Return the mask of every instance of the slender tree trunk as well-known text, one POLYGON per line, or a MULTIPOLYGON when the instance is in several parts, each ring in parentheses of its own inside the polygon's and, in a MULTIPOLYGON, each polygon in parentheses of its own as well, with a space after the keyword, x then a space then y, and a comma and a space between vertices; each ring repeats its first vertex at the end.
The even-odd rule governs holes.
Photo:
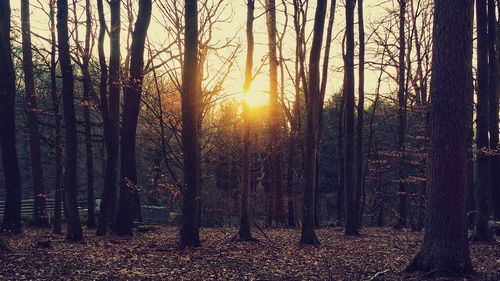
POLYGON ((281 166, 281 140, 280 121, 281 119, 278 93, 277 88, 278 84, 277 79, 277 72, 278 62, 276 49, 277 51, 276 8, 275 0, 266 0, 266 13, 268 37, 269 57, 270 93, 269 116, 270 153, 271 188, 273 193, 274 207, 273 213, 276 225, 285 225, 284 196, 281 166))
MULTIPOLYGON (((111 19, 110 38, 109 81, 108 80, 109 91, 109 97, 103 96, 103 71, 106 70, 105 63, 105 59, 100 58, 101 70, 101 98, 102 107, 106 106, 106 110, 102 112, 104 121, 104 135, 106 146, 106 160, 104 178, 104 185, 97 231, 97 235, 102 235, 106 234, 108 226, 114 216, 116 208, 118 163, 119 149, 119 124, 120 102, 120 33, 121 26, 120 13, 120 0, 110 0, 111 19)), ((101 15, 102 11, 102 0, 98 0, 99 17, 101 26, 104 20, 104 15, 101 15)), ((100 30, 98 45, 102 44, 101 34, 100 30)), ((102 47, 98 46, 99 50, 102 47)))
MULTIPOLYGON (((321 138, 323 127, 323 112, 324 98, 326 90, 328 74, 329 70, 328 68, 329 64, 330 51, 332 39, 333 25, 335 17, 336 0, 332 0, 330 6, 328 22, 326 38, 325 47, 325 52, 323 57, 322 76, 321 74, 320 94, 321 96, 319 110, 319 129, 317 138, 318 142, 318 146, 321 138)), ((319 194, 320 190, 319 185, 319 148, 317 148, 318 155, 316 156, 317 166, 315 178, 316 183, 315 202, 315 227, 320 227, 320 213, 321 215, 319 200, 319 194)))
POLYGON ((58 234, 62 234, 61 220, 62 206, 62 178, 63 174, 62 159, 61 130, 61 118, 59 104, 59 97, 57 93, 56 62, 56 47, 55 16, 55 3, 50 2, 49 13, 50 20, 51 40, 50 67, 51 86, 50 91, 53 109, 55 129, 54 143, 55 165, 55 175, 54 210, 53 233, 58 234))
POLYGON ((399 176, 398 191, 398 214, 397 221, 394 227, 398 229, 406 227, 407 222, 406 217, 407 217, 406 186, 406 176, 405 145, 406 123, 406 110, 405 63, 405 48, 406 44, 405 35, 405 24, 406 4, 406 0, 399 0, 400 9, 399 10, 399 56, 398 79, 398 149, 401 154, 399 158, 398 169, 399 176))
POLYGON ((21 179, 19 169, 16 146, 15 131, 15 97, 16 93, 15 82, 15 73, 12 58, 12 49, 10 40, 11 18, 10 0, 0 1, 0 60, 2 63, 0 65, 0 121, 0 145, 2 164, 4 172, 5 186, 5 208, 2 228, 7 231, 14 233, 21 233, 21 179))
POLYGON ((188 247, 192 248, 201 246, 199 235, 199 193, 200 177, 198 161, 200 161, 199 150, 198 128, 199 106, 199 97, 200 93, 197 91, 198 51, 198 6, 196 0, 185 0, 185 11, 184 64, 182 76, 182 137, 184 184, 182 210, 182 220, 180 232, 180 240, 179 245, 181 249, 188 247))
MULTIPOLYGON (((500 179, 497 179, 496 184, 492 186, 492 201, 491 203, 492 207, 493 215, 496 220, 500 220, 500 179)), ((500 69, 500 24, 497 24, 496 29, 497 34, 496 35, 496 60, 497 65, 496 78, 496 98, 498 99, 500 96, 500 71, 497 69, 500 69)), ((500 17, 500 4, 497 4, 497 13, 500 17)), ((496 154, 500 153, 500 148, 497 144, 496 150, 497 148, 496 154)), ((498 162, 500 162, 500 160, 497 160, 497 165, 500 165, 498 162)), ((500 173, 500 171, 497 170, 497 173, 500 173)))
POLYGON ((432 73, 431 82, 430 134, 428 202, 429 207, 423 247, 406 269, 408 271, 422 271, 427 275, 448 277, 470 275, 473 271, 470 258, 466 230, 465 207, 465 198, 467 174, 466 153, 466 117, 467 72, 470 43, 472 36, 471 32, 472 17, 471 1, 440 0, 435 2, 432 73))
MULTIPOLYGON (((107 88, 108 72, 104 48, 104 42, 106 34, 106 22, 104 14, 103 0, 98 0, 97 5, 99 21, 98 48, 99 63, 100 69, 99 98, 100 96, 100 107, 103 123, 104 146, 108 147, 109 135, 109 114, 108 105, 107 88)), ((109 203, 113 196, 113 191, 106 187, 107 181, 105 180, 103 191, 101 199, 97 229, 96 235, 103 235, 107 233, 108 217, 112 210, 111 203, 109 203)), ((108 158, 103 161, 104 171, 104 176, 106 180, 108 158)))
POLYGON ((337 153, 336 158, 338 167, 337 170, 338 177, 337 182, 338 189, 337 192, 337 221, 340 226, 344 221, 345 208, 344 203, 345 203, 344 196, 344 158, 343 154, 344 126, 343 127, 344 119, 344 114, 345 106, 344 108, 345 94, 345 90, 343 90, 340 102, 338 109, 337 140, 337 153))
POLYGON ((313 31, 313 36, 309 60, 309 77, 306 95, 306 104, 307 114, 305 138, 304 177, 305 184, 304 184, 302 229, 300 243, 303 244, 319 244, 319 240, 316 236, 314 229, 314 211, 315 209, 314 202, 316 187, 317 152, 319 140, 321 119, 321 109, 323 101, 320 85, 320 59, 323 37, 327 4, 327 0, 319 0, 316 7, 313 31))
POLYGON ((358 224, 358 213, 356 209, 355 196, 355 188, 353 168, 353 146, 354 142, 353 138, 354 124, 354 38, 354 11, 355 5, 354 0, 346 0, 346 53, 344 57, 344 67, 345 79, 344 88, 345 94, 344 126, 344 135, 345 139, 344 146, 344 182, 345 204, 345 235, 358 235, 359 233, 357 228, 358 224))
POLYGON ((493 238, 490 232, 488 223, 489 215, 489 186, 490 186, 488 158, 487 154, 485 150, 488 149, 488 96, 489 92, 488 83, 488 45, 487 22, 487 0, 476 0, 477 26, 477 109, 476 134, 477 160, 476 206, 475 225, 473 240, 480 241, 491 241, 493 238))
POLYGON ((86 5, 85 9, 86 17, 86 26, 85 43, 81 69, 83 74, 83 90, 85 131, 86 159, 87 192, 87 228, 94 228, 96 225, 95 221, 94 200, 94 174, 93 155, 92 140, 91 123, 90 110, 92 103, 90 96, 92 82, 89 70, 90 55, 90 45, 92 26, 92 20, 90 0, 86 0, 86 5))
POLYGON ((355 197, 356 209, 359 213, 358 216, 358 228, 360 228, 362 223, 361 210, 361 199, 363 176, 363 137, 364 115, 364 74, 365 52, 364 15, 363 17, 363 0, 358 0, 358 30, 359 50, 358 61, 359 59, 358 72, 358 89, 357 126, 356 155, 356 193, 355 197))
POLYGON ((120 192, 119 206, 114 231, 120 235, 133 235, 133 221, 136 216, 136 204, 135 200, 138 192, 137 187, 136 154, 136 133, 142 90, 144 58, 144 49, 147 32, 151 17, 152 4, 151 0, 141 0, 139 3, 139 9, 136 24, 132 35, 130 73, 125 95, 124 100, 124 108, 122 118, 121 143, 120 147, 121 149, 120 157, 121 161, 120 192))
POLYGON ((35 226, 48 226, 48 217, 46 213, 45 202, 46 197, 43 170, 41 158, 40 143, 40 135, 38 125, 37 102, 34 80, 32 51, 31 46, 30 8, 29 0, 21 0, 21 19, 22 39, 23 61, 23 66, 25 89, 25 96, 28 132, 29 134, 31 171, 33 182, 34 197, 33 222, 35 226))
MULTIPOLYGON (((467 101, 467 149, 466 147, 467 155, 467 183, 466 202, 467 224, 468 229, 474 227, 474 216, 475 205, 474 194, 475 188, 474 153, 474 88, 473 65, 473 38, 469 41, 467 61, 468 64, 467 69, 467 93, 466 97, 467 101)), ((473 23, 470 26, 470 33, 473 34, 473 23)), ((472 12, 474 9, 474 1, 472 1, 472 12)), ((471 21, 473 22, 473 16, 471 16, 471 21)))
POLYGON ((489 82, 488 86, 489 106, 489 146, 494 153, 489 157, 490 165, 490 192, 487 196, 491 195, 490 204, 491 205, 494 217, 500 218, 500 206, 498 206, 500 201, 496 201, 497 205, 494 205, 496 194, 500 188, 500 155, 498 150, 499 140, 499 96, 497 90, 497 61, 495 48, 497 27, 498 24, 496 19, 495 4, 496 0, 488 0, 488 48, 489 82))
MULTIPOLYGON (((250 114, 248 105, 244 100, 243 107, 243 129, 242 170, 241 187, 240 218, 239 239, 245 241, 254 240, 251 234, 251 223, 249 203, 250 179, 250 114)), ((253 29, 255 3, 254 0, 247 0, 247 19, 246 26, 247 48, 245 75, 245 79, 243 89, 245 95, 249 95, 249 92, 252 82, 254 42, 253 29)))
POLYGON ((64 202, 65 208, 65 216, 67 223, 67 239, 71 241, 79 241, 83 240, 83 236, 80 221, 77 200, 78 191, 77 178, 77 145, 78 147, 74 98, 74 81, 70 55, 68 27, 68 4, 67 0, 58 0, 57 19, 58 43, 59 57, 63 81, 63 103, 65 127, 65 164, 64 187, 65 198, 64 202))

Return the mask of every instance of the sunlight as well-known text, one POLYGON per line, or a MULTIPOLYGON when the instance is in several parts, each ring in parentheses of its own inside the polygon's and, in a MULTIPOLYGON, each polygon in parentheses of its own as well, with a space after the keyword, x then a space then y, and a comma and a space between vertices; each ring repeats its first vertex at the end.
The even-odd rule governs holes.
POLYGON ((268 104, 269 102, 269 96, 266 92, 262 91, 258 91, 250 89, 249 91, 239 93, 237 99, 242 102, 249 106, 251 108, 256 108, 264 106, 268 104))

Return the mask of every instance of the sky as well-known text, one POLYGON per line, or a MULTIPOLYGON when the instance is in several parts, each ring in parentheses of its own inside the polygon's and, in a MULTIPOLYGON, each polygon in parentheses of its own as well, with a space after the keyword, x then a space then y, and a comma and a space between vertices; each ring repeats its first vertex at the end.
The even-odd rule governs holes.
MULTIPOLYGON (((220 15, 228 20, 215 25, 212 42, 224 42, 228 40, 240 45, 240 50, 235 59, 235 63, 224 84, 223 91, 235 97, 241 96, 244 75, 246 48, 245 24, 246 20, 246 0, 223 0, 224 8, 220 15)), ((337 1, 330 59, 330 70, 328 79, 327 98, 337 92, 342 87, 342 41, 345 23, 344 19, 345 9, 342 1, 337 1)), ((263 1, 256 1, 256 17, 254 24, 255 47, 254 62, 254 72, 268 54, 267 39, 266 18, 264 14, 263 1)), ((33 32, 43 37, 48 37, 50 30, 47 14, 50 0, 31 0, 31 27, 33 32)), ((394 8, 395 1, 364 1, 366 37, 369 37, 375 23, 387 14, 386 9, 394 8)), ((152 21, 148 33, 148 39, 158 49, 170 43, 167 35, 164 19, 157 3, 154 3, 152 21)), ((289 3, 287 7, 288 17, 288 24, 284 38, 284 58, 293 73, 295 50, 295 42, 292 18, 293 8, 289 3)), ((269 91, 268 66, 266 64, 257 76, 252 86, 252 91, 264 95, 269 91)), ((373 70, 367 65, 365 75, 365 87, 368 98, 375 92, 379 71, 373 70)), ((208 55, 208 73, 220 71, 224 64, 214 53, 208 55)), ((78 23, 80 40, 84 39, 84 28, 83 17, 85 0, 77 0, 77 15, 82 17, 82 23, 78 23)), ((122 6, 122 62, 125 51, 128 20, 124 9, 122 6)), ((277 0, 278 33, 283 32, 285 19, 282 1, 277 0)), ((380 55, 375 53, 375 48, 368 39, 366 61, 380 61, 380 55)), ((11 6, 13 10, 13 19, 19 27, 19 18, 20 0, 11 0, 11 6)), ((384 82, 381 86, 382 92, 388 93, 396 90, 394 82, 384 76, 384 82)), ((314 4, 310 4, 309 8, 306 34, 310 35, 314 18, 314 4)), ((293 86, 290 80, 286 79, 285 86, 287 97, 293 98, 293 86)), ((39 46, 48 44, 43 40, 33 36, 33 43, 39 46)), ((230 53, 235 48, 219 51, 219 56, 224 57, 224 51, 230 53)), ((97 9, 93 7, 92 12, 94 17, 97 18, 97 9)), ((109 22, 109 14, 105 3, 106 17, 109 22)), ((97 56, 97 47, 94 45, 93 53, 97 56)), ((109 45, 106 41, 106 48, 108 53, 109 45)), ((172 4, 174 0, 170 0, 166 2, 172 4)), ((138 8, 134 6, 134 13, 138 8)), ((97 28, 96 21, 93 28, 97 28)), ((182 4, 182 0, 176 0, 182 4)), ((328 17, 325 24, 326 29, 328 17)), ((356 42, 357 48, 357 33, 356 42)))

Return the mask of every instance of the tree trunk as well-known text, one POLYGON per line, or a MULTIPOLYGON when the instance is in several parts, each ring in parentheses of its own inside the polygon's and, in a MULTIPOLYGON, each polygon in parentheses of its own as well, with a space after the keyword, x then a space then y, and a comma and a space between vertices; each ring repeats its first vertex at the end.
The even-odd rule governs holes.
POLYGON ((188 247, 192 248, 201 246, 199 235, 199 215, 198 217, 200 175, 198 162, 200 161, 199 150, 198 128, 199 92, 197 91, 198 51, 198 6, 196 0, 185 0, 185 12, 184 63, 182 77, 182 138, 184 185, 182 205, 182 220, 180 232, 180 243, 179 245, 181 249, 188 247))
POLYGON ((85 9, 86 15, 86 30, 84 52, 82 60, 83 86, 84 121, 85 125, 86 162, 87 190, 87 228, 94 228, 96 225, 95 221, 94 200, 94 174, 93 155, 92 140, 91 123, 90 110, 92 103, 90 96, 91 88, 91 76, 89 71, 90 53, 90 45, 92 25, 91 9, 90 0, 86 0, 86 5, 85 9))
POLYGON ((488 86, 489 108, 489 146, 495 153, 491 154, 489 161, 490 161, 490 192, 487 196, 491 195, 490 204, 491 205, 494 217, 500 218, 500 202, 496 201, 497 205, 494 205, 496 194, 500 188, 500 157, 498 149, 499 139, 499 99, 496 82, 497 82, 497 62, 495 46, 496 40, 497 25, 495 7, 495 0, 488 0, 488 48, 489 82, 488 86))
MULTIPOLYGON (((475 174, 474 167, 475 169, 474 160, 474 88, 473 65, 473 41, 470 39, 468 49, 469 52, 467 58, 467 93, 466 97, 467 101, 467 145, 466 149, 467 155, 467 183, 466 202, 467 224, 467 228, 472 228, 474 225, 474 218, 475 202, 474 198, 475 180, 474 176, 475 174)), ((473 33, 473 16, 471 16, 472 23, 470 27, 471 29, 469 32, 473 33)), ((472 10, 474 10, 474 1, 472 1, 472 10)))
MULTIPOLYGON (((103 96, 102 87, 101 90, 101 103, 106 106, 106 110, 102 112, 104 121, 104 135, 106 146, 106 160, 104 178, 104 185, 100 210, 100 214, 98 222, 97 235, 102 235, 106 234, 108 226, 114 216, 116 208, 118 163, 119 145, 119 123, 120 101, 120 33, 121 26, 120 13, 120 0, 110 0, 110 7, 111 16, 110 41, 109 78, 108 84, 109 88, 109 97, 103 96)), ((102 11, 102 0, 98 0, 99 15, 101 26, 104 20, 104 15, 101 15, 102 11)), ((103 62, 100 57, 101 65, 101 88, 102 86, 103 70, 103 62)), ((101 32, 100 30, 99 41, 101 45, 101 32)))
POLYGON ((29 136, 31 173, 33 181, 34 198, 33 219, 34 226, 40 226, 44 227, 48 225, 48 217, 46 213, 45 202, 46 197, 43 170, 41 158, 40 143, 40 135, 38 126, 37 101, 34 80, 32 51, 31 46, 30 8, 29 0, 21 0, 21 18, 22 40, 23 66, 25 89, 25 96, 28 132, 29 136))
POLYGON ((345 105, 344 107, 345 99, 345 86, 342 92, 340 104, 338 108, 337 141, 337 153, 336 158, 338 167, 337 172, 338 176, 337 185, 338 186, 337 193, 337 220, 340 226, 344 221, 345 209, 344 202, 345 204, 344 196, 344 158, 343 147, 344 133, 344 129, 343 122, 344 124, 344 119, 345 105))
POLYGON ((280 106, 278 101, 277 80, 277 73, 278 61, 276 52, 277 48, 277 44, 276 39, 277 35, 276 26, 276 7, 275 0, 266 0, 266 13, 268 37, 269 57, 270 92, 269 115, 270 156, 271 186, 274 203, 274 208, 273 212, 275 224, 281 226, 285 224, 284 195, 282 179, 281 162, 281 142, 280 119, 281 121, 280 106))
POLYGON ((141 0, 139 3, 139 9, 137 18, 132 36, 130 73, 125 95, 124 100, 124 106, 122 118, 121 143, 121 150, 120 157, 121 161, 120 192, 119 206, 114 231, 120 235, 132 235, 133 220, 137 216, 136 211, 137 183, 136 160, 136 133, 142 90, 144 58, 144 49, 146 36, 151 17, 152 4, 151 0, 141 0))
MULTIPOLYGON (((98 50, 100 73, 99 95, 101 104, 100 107, 103 123, 104 146, 107 148, 109 130, 108 127, 108 108, 107 87, 108 73, 106 59, 104 49, 104 43, 106 32, 106 22, 104 14, 103 2, 102 0, 98 0, 97 5, 99 21, 98 50)), ((113 196, 112 190, 106 188, 106 181, 104 186, 100 206, 100 210, 96 235, 103 235, 107 233, 108 215, 110 211, 104 208, 111 208, 107 202, 110 201, 113 196)), ((107 163, 107 157, 104 161, 104 176, 106 179, 107 163)))
POLYGON ((12 49, 10 41, 11 17, 10 0, 0 1, 0 60, 2 63, 0 65, 0 121, 0 144, 2 164, 4 172, 5 186, 5 208, 2 229, 14 233, 21 233, 21 180, 18 163, 15 134, 15 98, 16 94, 15 81, 15 73, 12 58, 12 49))
POLYGON ((353 153, 354 109, 354 25, 354 11, 355 5, 354 0, 347 0, 346 5, 346 53, 344 57, 344 64, 345 78, 344 89, 345 93, 344 128, 344 182, 345 204, 345 235, 359 235, 358 228, 358 211, 356 210, 355 195, 355 188, 353 168, 353 153))
POLYGON ((67 223, 67 231, 66 238, 71 241, 79 241, 83 240, 83 236, 80 221, 77 199, 78 192, 77 177, 77 145, 78 147, 74 98, 74 81, 70 55, 68 25, 68 5, 67 0, 58 0, 57 19, 58 42, 59 58, 63 81, 63 105, 65 128, 65 164, 64 187, 65 198, 64 202, 65 208, 65 216, 67 223))
POLYGON ((313 36, 309 60, 309 77, 306 95, 306 104, 307 114, 305 138, 304 175, 304 184, 302 229, 300 243, 313 245, 320 244, 314 230, 315 193, 316 187, 317 152, 319 141, 321 118, 321 109, 323 102, 323 98, 320 86, 320 60, 324 29, 327 3, 327 0, 319 0, 316 7, 313 31, 313 36))
POLYGON ((400 7, 399 14, 399 56, 398 79, 398 148, 400 153, 398 167, 399 178, 398 189, 398 214, 397 221, 394 227, 398 229, 406 227, 407 208, 406 195, 406 178, 405 145, 406 123, 406 104, 405 81, 405 45, 406 47, 405 38, 405 24, 406 4, 406 0, 400 0, 399 3, 400 7))
POLYGON ((51 85, 50 92, 53 109, 55 128, 54 144, 55 164, 55 175, 54 210, 53 229, 53 233, 58 234, 62 234, 61 220, 62 206, 62 179, 63 175, 62 162, 61 128, 61 118, 59 106, 59 97, 57 93, 57 86, 56 69, 57 65, 56 60, 56 44, 57 46, 55 27, 55 3, 51 2, 50 5, 49 10, 51 37, 50 69, 51 85))
MULTIPOLYGON (((491 187, 492 200, 491 205, 492 206, 493 216, 496 220, 500 220, 500 179, 497 179, 497 183, 491 187)), ((496 98, 500 98, 500 71, 497 69, 500 69, 500 25, 497 24, 496 33, 497 31, 496 38, 496 58, 497 62, 496 81, 496 98)), ((500 17, 500 3, 497 7, 497 13, 500 17)), ((497 144, 497 148, 496 154, 500 153, 500 148, 497 144)), ((500 165, 498 162, 500 162, 500 160, 497 160, 497 165, 500 165)), ((500 171, 497 170, 497 173, 500 173, 500 171)))
POLYGON ((488 52, 487 15, 487 0, 476 0, 477 26, 477 110, 476 133, 477 161, 476 209, 475 220, 475 227, 473 236, 473 240, 480 241, 491 241, 493 238, 490 232, 488 223, 489 213, 489 194, 490 178, 487 152, 488 146, 488 97, 489 93, 488 82, 488 52))
POLYGON ((359 213, 357 222, 360 229, 362 221, 361 212, 361 198, 363 178, 363 135, 364 113, 364 74, 365 52, 364 15, 363 17, 363 0, 358 0, 358 26, 359 54, 358 61, 359 59, 358 72, 358 89, 357 126, 356 155, 356 193, 355 197, 356 209, 359 213))
MULTIPOLYGON (((251 234, 251 223, 249 203, 250 179, 250 117, 249 108, 248 104, 244 101, 243 106, 243 127, 242 172, 241 187, 240 218, 239 239, 245 241, 254 240, 251 234)), ((243 89, 245 95, 249 95, 249 92, 252 82, 254 42, 253 30, 254 12, 254 0, 248 0, 247 5, 247 19, 246 26, 247 48, 245 75, 245 79, 243 89)))
POLYGON ((432 72, 431 83, 430 133, 428 202, 429 207, 423 247, 406 269, 406 271, 423 271, 426 275, 447 277, 468 275, 474 272, 470 258, 466 230, 465 207, 465 198, 467 174, 466 153, 466 117, 467 107, 466 103, 467 85, 467 67, 471 66, 467 61, 470 46, 472 17, 471 1, 449 1, 435 1, 432 72))

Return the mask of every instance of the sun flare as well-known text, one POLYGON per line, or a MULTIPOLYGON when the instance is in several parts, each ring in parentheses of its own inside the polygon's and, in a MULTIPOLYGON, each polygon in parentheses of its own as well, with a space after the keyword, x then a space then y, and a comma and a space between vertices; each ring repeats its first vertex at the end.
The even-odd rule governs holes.
POLYGON ((238 100, 247 105, 251 108, 256 108, 264 106, 269 103, 269 95, 262 91, 258 91, 250 90, 246 92, 241 92, 238 97, 238 100))

